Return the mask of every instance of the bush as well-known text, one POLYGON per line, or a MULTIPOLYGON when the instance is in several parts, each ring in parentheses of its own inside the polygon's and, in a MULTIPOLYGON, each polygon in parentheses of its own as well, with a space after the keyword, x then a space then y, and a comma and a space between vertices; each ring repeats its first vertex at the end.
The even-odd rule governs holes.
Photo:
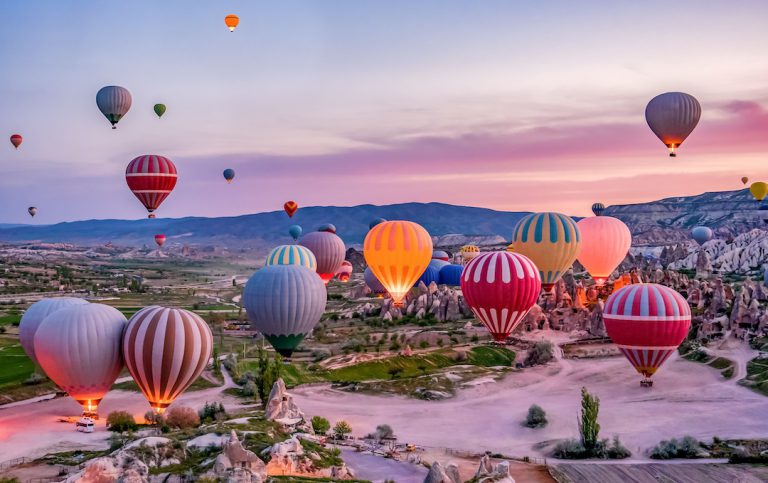
POLYGON ((225 419, 227 415, 226 411, 222 403, 210 403, 210 404, 206 402, 203 408, 200 410, 198 412, 199 419, 204 422, 210 422, 225 419))
POLYGON ((27 379, 23 381, 24 386, 25 385, 36 385, 41 383, 45 381, 45 377, 38 373, 32 373, 27 379))
POLYGON ((385 439, 396 439, 393 429, 387 424, 381 424, 376 427, 376 431, 365 436, 368 439, 373 439, 377 441, 381 441, 385 439))
POLYGON ((566 439, 568 440, 563 440, 557 443, 552 453, 554 457, 564 459, 580 459, 589 457, 589 455, 580 441, 575 439, 566 439))
POLYGON ((164 422, 163 415, 159 414, 152 410, 148 410, 144 415, 145 423, 152 425, 159 425, 164 422))
POLYGON ((524 364, 527 366, 534 366, 549 363, 554 357, 554 348, 552 342, 541 340, 543 341, 537 341, 532 348, 528 352, 524 364))
POLYGON ((341 420, 336 423, 333 429, 333 432, 336 439, 344 439, 348 434, 352 432, 351 426, 345 421, 341 420))
POLYGON ((249 380, 241 387, 240 393, 244 396, 248 397, 252 397, 257 394, 257 386, 253 380, 249 380))
POLYGON ((134 431, 138 429, 138 425, 132 415, 125 411, 113 411, 107 415, 107 426, 108 430, 120 433, 134 431))
POLYGON ((683 458, 690 459, 698 457, 700 444, 696 439, 690 436, 685 436, 680 440, 674 439, 668 440, 663 440, 651 450, 650 457, 654 459, 664 459, 683 458))
POLYGON ((611 446, 606 449, 605 456, 610 459, 623 459, 627 458, 631 456, 631 452, 621 443, 618 435, 614 435, 611 446))
POLYGON ((539 406, 535 404, 530 406, 527 414, 525 422, 525 426, 532 428, 540 428, 545 427, 548 423, 545 411, 539 406))
POLYGON ((311 420, 312 427, 316 434, 325 435, 330 429, 330 423, 327 419, 320 416, 314 416, 311 420))
POLYGON ((196 427, 200 425, 200 417, 196 411, 188 407, 178 406, 180 407, 173 407, 167 412, 165 420, 168 426, 182 429, 186 429, 196 427))

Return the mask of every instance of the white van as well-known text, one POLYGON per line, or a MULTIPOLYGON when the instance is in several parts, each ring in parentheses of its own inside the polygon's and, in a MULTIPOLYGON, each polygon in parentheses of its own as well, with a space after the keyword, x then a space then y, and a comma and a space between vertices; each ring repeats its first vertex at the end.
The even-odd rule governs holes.
POLYGON ((89 417, 81 417, 76 423, 76 430, 79 432, 90 433, 94 433, 94 420, 89 417))

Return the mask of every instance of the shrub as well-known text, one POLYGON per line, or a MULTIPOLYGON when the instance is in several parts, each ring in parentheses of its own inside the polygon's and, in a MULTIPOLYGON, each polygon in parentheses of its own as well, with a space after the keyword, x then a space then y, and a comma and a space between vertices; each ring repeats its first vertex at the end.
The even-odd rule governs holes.
POLYGON ((198 415, 200 420, 204 422, 210 422, 225 419, 227 415, 226 411, 222 403, 210 403, 210 404, 206 402, 203 408, 198 411, 198 415))
POLYGON ((178 407, 173 407, 167 412, 165 420, 168 426, 182 429, 186 429, 196 427, 200 425, 200 418, 197 412, 189 407, 180 406, 178 407))
POLYGON ((336 439, 344 439, 348 434, 352 432, 351 426, 344 420, 340 420, 334 425, 333 432, 336 439))
POLYGON ((126 411, 113 411, 108 414, 107 419, 107 427, 110 431, 119 432, 128 432, 138 430, 138 425, 132 415, 126 411))
POLYGON ((545 411, 539 406, 534 404, 529 407, 525 422, 525 426, 532 428, 540 428, 545 427, 548 423, 545 411))
POLYGON ((457 362, 465 362, 468 358, 467 352, 459 350, 454 355, 453 359, 457 362))
POLYGON ((528 352, 524 363, 527 366, 532 366, 545 364, 554 358, 554 348, 552 342, 541 340, 543 341, 537 341, 534 345, 528 352))
POLYGON ((654 459, 662 459, 685 458, 690 459, 698 457, 700 444, 696 439, 690 436, 685 436, 680 440, 674 439, 668 440, 663 440, 651 450, 650 457, 654 459))
POLYGON ((386 439, 395 439, 395 435, 393 430, 390 425, 386 424, 381 424, 376 427, 376 431, 365 436, 368 439, 373 439, 379 441, 386 439))
POLYGON ((631 456, 631 452, 621 443, 618 435, 614 435, 611 446, 608 447, 605 452, 605 456, 610 459, 623 459, 627 458, 631 456))
POLYGON ((428 348, 430 344, 429 343, 427 340, 423 340, 419 342, 419 347, 422 349, 428 348))
POLYGON ((242 387, 240 393, 244 396, 249 397, 253 397, 257 392, 257 386, 253 380, 248 380, 242 387))
POLYGON ((326 418, 319 416, 315 416, 311 418, 311 423, 314 431, 318 434, 325 435, 330 429, 330 422, 326 418))
POLYGON ((36 385, 41 383, 45 381, 45 377, 38 373, 31 373, 27 379, 23 381, 24 386, 25 385, 36 385))
POLYGON ((575 439, 568 439, 558 442, 553 451, 553 456, 557 458, 566 459, 580 459, 589 457, 589 455, 580 441, 575 439))
POLYGON ((164 422, 163 415, 159 414, 152 410, 148 410, 144 415, 145 422, 146 424, 155 425, 161 424, 164 422))

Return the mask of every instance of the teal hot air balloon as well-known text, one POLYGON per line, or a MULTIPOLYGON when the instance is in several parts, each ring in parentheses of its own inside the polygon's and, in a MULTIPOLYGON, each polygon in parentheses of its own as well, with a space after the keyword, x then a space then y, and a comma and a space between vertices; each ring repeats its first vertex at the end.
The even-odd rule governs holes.
POLYGON ((307 267, 313 271, 317 271, 317 261, 313 252, 304 246, 298 245, 281 245, 274 248, 267 257, 265 264, 266 266, 279 265, 297 265, 307 267))
POLYGON ((697 226, 691 230, 692 237, 700 246, 713 238, 713 232, 710 228, 703 226, 697 226))
POLYGON ((231 183, 235 176, 235 172, 232 168, 228 168, 223 171, 223 175, 227 183, 231 183))
POLYGON ((116 125, 129 110, 132 103, 132 98, 130 92, 126 88, 119 86, 106 86, 99 90, 96 96, 97 106, 104 116, 108 119, 111 124, 113 129, 116 129, 116 125))
POLYGON ((243 294, 242 301, 253 329, 259 331, 282 356, 289 357, 302 341, 306 335, 310 333, 319 321, 325 310, 327 295, 323 282, 317 274, 306 267, 295 265, 273 265, 262 268, 253 275, 246 284, 243 294))
POLYGON ((371 229, 375 226, 388 220, 384 219, 385 218, 374 218, 369 224, 369 229, 371 229))
POLYGON ((294 241, 298 240, 299 238, 302 234, 303 230, 301 226, 297 225, 293 225, 289 228, 288 232, 290 236, 294 239, 294 241))

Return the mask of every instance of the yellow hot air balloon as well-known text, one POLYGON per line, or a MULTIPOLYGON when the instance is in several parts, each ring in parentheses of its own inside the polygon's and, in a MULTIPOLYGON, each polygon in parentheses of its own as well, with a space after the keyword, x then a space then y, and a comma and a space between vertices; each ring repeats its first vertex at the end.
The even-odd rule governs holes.
POLYGON ((742 183, 745 185, 748 183, 749 179, 749 178, 745 176, 741 178, 742 183))
POLYGON ((385 221, 374 226, 367 234, 364 243, 364 255, 366 262, 375 276, 388 291, 396 305, 401 306, 404 297, 425 270, 431 261, 433 246, 430 235, 421 225, 408 221, 385 221))
POLYGON ((460 248, 460 253, 462 257, 463 263, 467 263, 474 258, 480 255, 480 250, 478 246, 472 245, 466 245, 460 248))
POLYGON ((619 219, 608 216, 598 216, 581 219, 577 224, 581 238, 581 247, 577 258, 593 279, 597 286, 602 286, 626 256, 631 245, 631 234, 629 228, 619 219))
POLYGON ((231 32, 233 32, 238 25, 239 23, 239 17, 236 15, 232 14, 225 16, 225 23, 231 32))
POLYGON ((510 243, 506 248, 506 251, 509 252, 514 252, 515 250, 514 244, 510 243))
POLYGON ((761 201, 768 195, 768 185, 764 182, 756 182, 751 184, 750 191, 753 196, 756 200, 761 201))
POLYGON ((548 292, 560 278, 565 271, 569 269, 579 253, 580 245, 580 237, 579 230, 575 222, 568 216, 558 213, 545 212, 526 215, 515 227, 512 240, 516 253, 524 255, 531 259, 541 272, 542 286, 548 292))

